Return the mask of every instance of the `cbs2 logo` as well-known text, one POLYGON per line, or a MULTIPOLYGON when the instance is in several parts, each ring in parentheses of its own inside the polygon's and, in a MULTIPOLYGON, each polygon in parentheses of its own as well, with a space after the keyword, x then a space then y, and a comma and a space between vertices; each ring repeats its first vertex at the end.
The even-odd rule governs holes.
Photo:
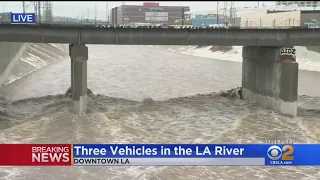
POLYGON ((272 160, 279 160, 281 157, 281 160, 294 160, 294 156, 292 155, 294 151, 294 148, 290 145, 284 145, 282 149, 278 146, 274 145, 270 147, 267 152, 268 157, 272 160))

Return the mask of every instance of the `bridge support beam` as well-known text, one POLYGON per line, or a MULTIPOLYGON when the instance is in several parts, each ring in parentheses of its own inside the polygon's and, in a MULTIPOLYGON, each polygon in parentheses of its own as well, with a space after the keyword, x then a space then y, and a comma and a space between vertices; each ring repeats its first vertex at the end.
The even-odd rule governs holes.
POLYGON ((69 54, 71 58, 71 83, 73 107, 74 112, 77 113, 82 114, 80 113, 85 113, 87 109, 87 69, 88 51, 88 47, 84 45, 73 44, 69 44, 69 54))
POLYGON ((242 91, 244 99, 258 104, 266 108, 275 110, 275 111, 285 115, 293 117, 297 116, 297 100, 298 78, 298 64, 293 60, 280 58, 280 47, 243 47, 243 51, 242 56, 243 56, 242 75, 242 91))

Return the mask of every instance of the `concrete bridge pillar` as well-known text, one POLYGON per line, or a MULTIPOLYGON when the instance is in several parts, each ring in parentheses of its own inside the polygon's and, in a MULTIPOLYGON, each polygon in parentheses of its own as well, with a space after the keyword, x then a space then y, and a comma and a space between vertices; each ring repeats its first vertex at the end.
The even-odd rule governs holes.
POLYGON ((84 45, 73 44, 69 44, 69 53, 71 60, 71 84, 73 109, 75 113, 85 113, 87 108, 87 69, 88 51, 88 47, 84 45))
POLYGON ((291 56, 280 56, 280 51, 281 47, 243 47, 243 51, 242 56, 243 56, 242 75, 242 91, 244 99, 258 104, 266 108, 272 109, 284 115, 293 117, 297 116, 297 100, 298 78, 298 63, 295 62, 295 58, 288 58, 291 56))

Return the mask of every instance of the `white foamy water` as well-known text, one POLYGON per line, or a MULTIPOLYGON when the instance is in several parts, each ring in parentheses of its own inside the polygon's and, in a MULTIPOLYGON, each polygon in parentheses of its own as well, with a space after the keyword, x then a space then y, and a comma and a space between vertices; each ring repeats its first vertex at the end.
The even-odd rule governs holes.
MULTIPOLYGON (((233 46, 231 50, 227 52, 219 51, 212 52, 210 49, 213 46, 208 46, 197 48, 197 46, 148 46, 169 51, 174 52, 190 55, 200 57, 210 58, 222 60, 238 62, 242 62, 242 46, 233 46)), ((306 47, 301 47, 299 46, 294 48, 298 49, 296 51, 296 55, 297 61, 299 64, 299 69, 301 70, 316 71, 320 71, 320 54, 313 51, 309 51, 306 47)))
MULTIPOLYGON (((71 100, 61 95, 53 94, 62 94, 70 87, 70 60, 66 59, 40 69, 10 84, 5 86, 5 96, 7 104, 0 102, 0 143, 6 143, 263 143, 268 139, 293 140, 297 143, 319 143, 320 109, 319 87, 319 73, 299 71, 299 94, 305 94, 309 96, 299 96, 298 117, 294 119, 288 118, 246 102, 221 97, 212 92, 236 87, 241 85, 241 63, 193 56, 142 46, 113 46, 91 45, 89 49, 88 74, 88 86, 95 93, 104 94, 100 96, 93 96, 89 98, 89 112, 85 115, 74 115, 71 110, 71 100), (144 103, 140 102, 147 97, 153 98, 156 102, 144 103), (51 94, 55 96, 46 96, 51 94)), ((264 179, 299 180, 320 179, 320 167, 66 167, 62 168, 42 167, 7 167, 0 169, 0 178, 13 180, 54 179, 104 180, 109 179, 157 180, 226 179, 244 179, 249 180, 264 179)))

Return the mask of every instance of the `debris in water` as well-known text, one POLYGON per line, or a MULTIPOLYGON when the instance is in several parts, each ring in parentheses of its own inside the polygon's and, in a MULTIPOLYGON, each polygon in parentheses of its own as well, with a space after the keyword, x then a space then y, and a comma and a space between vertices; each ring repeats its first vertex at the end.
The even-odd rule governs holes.
POLYGON ((153 99, 151 98, 145 98, 144 100, 143 98, 142 104, 145 105, 153 105, 155 103, 153 99))
MULTIPOLYGON (((65 94, 66 97, 70 97, 71 99, 72 95, 72 91, 71 87, 69 88, 68 89, 65 94)), ((94 95, 92 91, 88 88, 87 91, 87 95, 90 96, 90 95, 94 95)))
POLYGON ((243 99, 242 94, 242 87, 238 87, 238 88, 231 89, 226 91, 221 91, 216 94, 218 96, 226 97, 234 99, 243 99))

